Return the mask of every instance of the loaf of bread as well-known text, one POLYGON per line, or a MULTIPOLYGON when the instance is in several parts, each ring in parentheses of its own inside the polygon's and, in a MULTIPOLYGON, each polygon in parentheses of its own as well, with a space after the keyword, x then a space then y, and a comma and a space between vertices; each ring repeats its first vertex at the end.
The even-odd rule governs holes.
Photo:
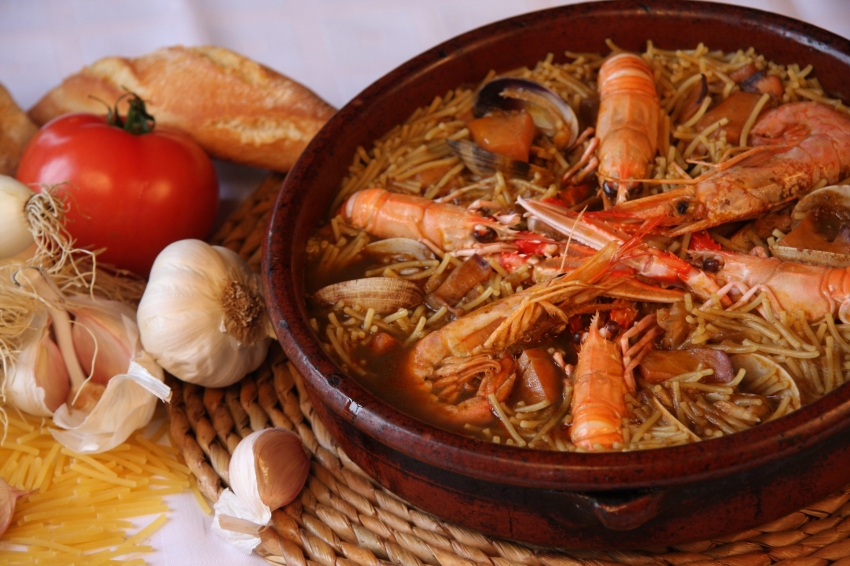
POLYGON ((61 114, 78 111, 106 114, 105 102, 111 105, 129 89, 146 101, 148 112, 155 117, 157 126, 179 129, 193 137, 210 155, 222 159, 282 172, 289 170, 307 144, 334 112, 333 108, 304 86, 268 68, 227 49, 212 46, 188 47, 177 46, 161 49, 135 59, 107 57, 66 78, 60 85, 49 92, 29 111, 29 116, 40 125, 61 114))
POLYGON ((37 132, 38 128, 27 115, 16 103, 8 91, 0 84, 0 175, 14 176, 16 172, 21 156, 28 142, 37 132))

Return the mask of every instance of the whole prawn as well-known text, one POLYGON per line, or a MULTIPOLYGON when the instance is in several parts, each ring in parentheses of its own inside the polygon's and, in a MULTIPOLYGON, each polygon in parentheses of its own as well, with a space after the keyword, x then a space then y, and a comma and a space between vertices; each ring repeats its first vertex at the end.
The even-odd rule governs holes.
POLYGON ((581 346, 574 375, 574 390, 571 404, 572 422, 570 433, 571 440, 576 446, 588 450, 594 450, 598 447, 611 448, 616 444, 623 443, 622 420, 627 414, 625 398, 628 389, 624 376, 624 366, 620 348, 614 343, 602 336, 598 328, 599 314, 597 313, 593 318, 586 338, 581 346))
POLYGON ((391 192, 380 188, 370 188, 356 193, 347 199, 341 209, 342 217, 353 226, 379 238, 403 237, 428 241, 444 251, 452 251, 493 242, 502 234, 507 232, 507 228, 492 220, 473 213, 462 207, 417 196, 391 192))
POLYGON ((704 259, 719 259, 721 266, 713 276, 729 290, 734 287, 744 292, 766 290, 774 306, 791 313, 802 311, 810 322, 821 320, 826 316, 838 317, 843 323, 850 323, 850 268, 834 268, 783 261, 776 258, 765 258, 752 255, 721 251, 709 251, 696 254, 704 259))
POLYGON ((502 402, 510 392, 515 378, 513 359, 506 351, 509 347, 552 331, 558 332, 567 325, 569 308, 588 303, 606 290, 601 281, 619 255, 629 247, 611 243, 586 261, 582 266, 563 277, 537 284, 472 312, 429 334, 418 342, 407 358, 405 379, 416 388, 431 393, 435 401, 432 413, 447 424, 487 424, 493 417, 489 399, 491 393, 502 402), (457 403, 455 382, 470 383, 472 373, 484 376, 472 397, 457 403))
POLYGON ((850 117, 818 102, 798 102, 783 105, 764 114, 751 131, 753 143, 757 147, 738 163, 698 178, 694 184, 648 197, 633 200, 614 206, 612 212, 640 218, 662 218, 662 224, 676 227, 669 235, 674 236, 709 228, 732 221, 754 218, 801 197, 817 186, 836 183, 850 173, 850 117))
POLYGON ((648 165, 653 162, 657 148, 660 108, 652 70, 642 58, 630 53, 620 53, 607 59, 600 68, 598 78, 600 101, 596 130, 599 146, 597 151, 598 165, 597 176, 606 195, 616 194, 616 203, 623 203, 628 199, 630 191, 640 186, 639 179, 646 178, 648 165))

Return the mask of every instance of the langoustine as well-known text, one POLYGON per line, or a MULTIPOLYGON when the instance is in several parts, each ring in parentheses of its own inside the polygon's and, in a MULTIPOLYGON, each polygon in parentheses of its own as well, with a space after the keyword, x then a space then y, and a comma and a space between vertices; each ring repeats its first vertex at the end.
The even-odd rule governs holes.
POLYGON ((627 416, 625 397, 628 389, 624 376, 623 358, 619 347, 601 335, 599 328, 599 313, 592 318, 587 336, 581 346, 575 371, 570 438, 575 445, 586 450, 594 450, 600 447, 610 448, 623 443, 622 419, 627 416))
POLYGON ((597 156, 599 161, 597 175, 606 197, 614 197, 617 204, 628 201, 630 191, 640 186, 640 180, 646 176, 648 166, 653 162, 657 148, 660 109, 652 70, 640 56, 629 53, 620 53, 607 59, 600 68, 598 78, 600 104, 596 127, 596 136, 599 141, 597 156))
POLYGON ((391 192, 380 188, 370 188, 353 194, 343 205, 341 211, 343 218, 353 226, 379 238, 401 237, 427 241, 445 251, 472 247, 478 244, 494 242, 507 228, 492 220, 481 216, 455 205, 433 201, 422 197, 391 192))
POLYGON ((850 323, 850 268, 832 268, 719 250, 698 252, 697 256, 704 260, 715 260, 716 272, 712 274, 724 287, 721 292, 738 291, 745 299, 760 291, 767 291, 767 296, 775 307, 792 313, 803 312, 809 321, 822 320, 825 316, 836 317, 845 323, 850 323))

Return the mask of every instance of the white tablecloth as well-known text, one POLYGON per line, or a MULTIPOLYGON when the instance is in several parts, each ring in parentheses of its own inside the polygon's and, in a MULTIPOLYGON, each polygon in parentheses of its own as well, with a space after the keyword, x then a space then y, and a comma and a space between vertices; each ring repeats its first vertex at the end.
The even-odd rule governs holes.
MULTIPOLYGON (((215 44, 235 50, 301 82, 338 108, 375 80, 413 56, 453 36, 502 18, 572 2, 546 0, 121 0, 1 0, 0 5, 0 79, 21 107, 28 108, 64 77, 106 55, 138 56, 163 46, 215 44)), ((156 551, 146 559, 154 566, 209 566, 265 564, 257 555, 245 556, 225 544, 209 531, 211 518, 203 515, 191 494, 169 497, 172 510, 169 523, 150 540, 156 551)), ((850 0, 726 0, 731 3, 779 13, 808 22, 845 37, 850 37, 850 0)), ((218 164, 223 196, 222 216, 231 211, 238 201, 257 186, 263 172, 228 164, 218 164)))

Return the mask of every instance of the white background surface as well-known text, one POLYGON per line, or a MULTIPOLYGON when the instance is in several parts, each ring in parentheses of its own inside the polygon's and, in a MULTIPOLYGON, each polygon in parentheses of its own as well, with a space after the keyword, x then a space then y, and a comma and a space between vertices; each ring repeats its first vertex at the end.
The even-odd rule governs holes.
MULTIPOLYGON (((10 91, 20 106, 27 109, 62 78, 106 55, 138 56, 164 46, 216 44, 237 51, 306 85, 338 109, 368 85, 408 59, 449 38, 485 24, 511 16, 573 2, 548 0, 73 0, 0 0, 0 82, 10 91)), ((203 515, 191 495, 172 496, 170 521, 150 542, 158 550, 146 558, 154 566, 210 566, 267 564, 255 555, 247 557, 226 546, 209 531, 210 518, 203 515)), ((850 0, 726 0, 731 3, 783 14, 815 25, 850 38, 850 0)), ((252 191, 263 175, 260 171, 218 163, 224 198, 222 216, 231 210, 240 196, 252 191)))

